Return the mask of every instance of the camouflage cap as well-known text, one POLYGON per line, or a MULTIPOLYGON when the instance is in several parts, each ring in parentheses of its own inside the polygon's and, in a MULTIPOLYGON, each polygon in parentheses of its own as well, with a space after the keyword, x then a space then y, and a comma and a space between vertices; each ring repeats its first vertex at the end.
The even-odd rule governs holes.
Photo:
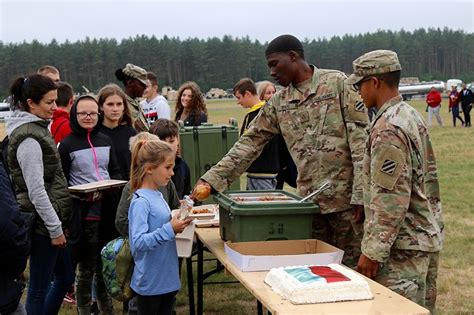
POLYGON ((391 72, 398 71, 402 69, 396 53, 392 51, 388 50, 376 50, 367 53, 359 57, 353 61, 353 66, 354 72, 346 79, 346 83, 351 85, 355 84, 364 78, 372 75, 376 75, 391 72))
POLYGON ((148 85, 147 72, 146 70, 140 67, 130 63, 128 63, 123 70, 122 68, 123 73, 128 76, 136 79, 143 83, 144 85, 148 85))

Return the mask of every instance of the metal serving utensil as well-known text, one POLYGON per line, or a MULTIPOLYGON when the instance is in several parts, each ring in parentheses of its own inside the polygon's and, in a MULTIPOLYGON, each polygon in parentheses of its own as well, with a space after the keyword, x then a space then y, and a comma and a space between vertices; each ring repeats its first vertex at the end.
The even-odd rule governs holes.
POLYGON ((301 203, 319 194, 332 186, 331 185, 330 180, 326 181, 316 190, 310 194, 299 201, 299 203, 301 203))

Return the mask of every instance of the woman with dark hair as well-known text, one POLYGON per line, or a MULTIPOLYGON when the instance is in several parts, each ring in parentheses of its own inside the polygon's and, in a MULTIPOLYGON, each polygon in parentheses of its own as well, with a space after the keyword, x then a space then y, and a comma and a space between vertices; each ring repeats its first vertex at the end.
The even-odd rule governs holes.
MULTIPOLYGON (((102 118, 99 112, 99 105, 93 96, 85 95, 76 99, 71 109, 70 122, 72 133, 61 142, 58 147, 65 176, 70 186, 96 182, 102 180, 121 178, 119 169, 115 154, 112 140, 100 132, 102 125, 102 118)), ((73 208, 75 214, 80 214, 80 218, 74 221, 80 228, 81 233, 75 237, 76 243, 73 248, 73 256, 78 265, 78 272, 76 284, 76 296, 78 311, 80 315, 91 313, 91 286, 95 275, 97 290, 97 300, 100 312, 104 314, 113 314, 112 302, 106 291, 102 276, 100 254, 99 226, 102 219, 103 205, 103 195, 96 192, 85 195, 80 195, 73 197, 73 208)))
POLYGON ((145 90, 148 84, 147 73, 145 69, 129 63, 122 69, 118 69, 115 71, 115 75, 118 80, 123 83, 129 110, 133 123, 134 128, 139 131, 148 131, 149 126, 142 109, 137 99, 142 97, 145 90))
POLYGON ((201 91, 199 87, 195 82, 189 81, 181 85, 179 89, 175 108, 176 112, 175 121, 178 122, 179 120, 183 121, 185 126, 198 126, 203 123, 208 121, 208 115, 206 105, 203 98, 201 91))
POLYGON ((27 314, 57 314, 66 293, 74 281, 74 273, 65 235, 68 228, 71 216, 71 201, 56 145, 48 129, 49 123, 56 109, 57 87, 51 78, 42 75, 36 74, 28 77, 16 79, 10 89, 13 113, 6 121, 9 139, 8 152, 8 163, 14 186, 16 197, 22 213, 27 219, 31 233, 31 250, 29 268, 30 272, 28 293, 26 303, 27 314), (51 286, 52 275, 54 280, 51 286))

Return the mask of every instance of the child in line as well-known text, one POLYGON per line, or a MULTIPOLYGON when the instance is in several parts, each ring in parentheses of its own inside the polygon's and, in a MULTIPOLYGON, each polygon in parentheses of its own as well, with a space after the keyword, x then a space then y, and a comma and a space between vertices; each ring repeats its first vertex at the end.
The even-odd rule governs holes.
POLYGON ((170 180, 173 173, 175 154, 172 148, 167 143, 160 141, 140 141, 133 148, 132 153, 131 178, 131 190, 133 197, 129 212, 129 230, 131 250, 135 265, 132 276, 131 287, 137 295, 138 314, 172 314, 174 298, 180 288, 180 281, 178 271, 178 257, 177 253, 175 235, 183 231, 190 223, 192 219, 179 220, 177 215, 171 218, 171 211, 158 188, 167 184, 170 180))
POLYGON ((182 200, 185 195, 189 195, 191 191, 190 170, 186 162, 179 154, 179 145, 180 141, 179 136, 179 128, 177 122, 162 118, 155 121, 150 127, 150 133, 158 136, 160 140, 164 141, 171 145, 175 153, 175 165, 173 169, 174 174, 171 179, 175 186, 180 200, 182 200))

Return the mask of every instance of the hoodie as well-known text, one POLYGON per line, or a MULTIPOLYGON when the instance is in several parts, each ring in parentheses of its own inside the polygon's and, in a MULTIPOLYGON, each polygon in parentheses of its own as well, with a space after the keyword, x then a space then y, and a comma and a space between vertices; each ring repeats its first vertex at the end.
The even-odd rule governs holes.
MULTIPOLYGON (((57 238, 63 234, 61 222, 50 200, 46 191, 44 179, 43 154, 40 144, 34 138, 27 138, 20 143, 17 149, 16 156, 21 169, 25 183, 28 189, 28 196, 31 202, 35 207, 37 213, 42 219, 49 234, 50 238, 57 238)), ((25 124, 37 121, 41 121, 42 119, 26 111, 14 111, 11 116, 6 119, 7 135, 10 136, 15 129, 25 124)))
POLYGON ((69 113, 65 110, 58 108, 57 108, 53 115, 52 122, 50 129, 55 142, 57 144, 60 142, 67 136, 71 133, 69 113))
MULTIPOLYGON (((92 130, 87 130, 81 127, 77 119, 77 99, 71 108, 70 117, 70 124, 72 133, 61 142, 58 147, 64 173, 69 185, 77 185, 110 179, 121 179, 120 171, 116 157, 112 141, 109 137, 99 131, 101 127, 102 123, 100 116, 96 125, 92 130)), ((100 220, 100 207, 91 207, 87 216, 91 220, 100 220)))

